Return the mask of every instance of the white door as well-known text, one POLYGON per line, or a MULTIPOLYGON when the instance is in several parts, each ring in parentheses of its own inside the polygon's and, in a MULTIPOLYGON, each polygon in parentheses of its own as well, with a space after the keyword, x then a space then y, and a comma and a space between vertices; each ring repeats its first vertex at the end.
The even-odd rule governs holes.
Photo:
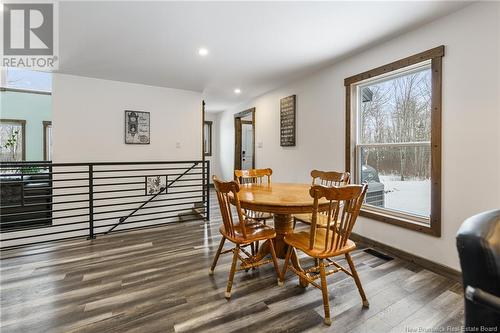
POLYGON ((253 160, 253 128, 252 124, 242 123, 242 158, 241 165, 242 169, 249 169, 253 168, 252 162, 253 160))

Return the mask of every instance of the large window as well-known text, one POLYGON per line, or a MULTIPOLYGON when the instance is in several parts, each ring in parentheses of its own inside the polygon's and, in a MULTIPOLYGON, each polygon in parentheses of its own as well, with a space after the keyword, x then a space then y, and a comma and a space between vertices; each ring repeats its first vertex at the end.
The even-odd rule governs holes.
POLYGON ((353 171, 356 182, 369 184, 362 215, 439 236, 440 232, 440 133, 441 59, 445 50, 440 47, 346 79, 348 123, 348 140, 346 162, 349 168, 353 171))
POLYGON ((0 119, 0 159, 2 162, 9 161, 9 162, 16 161, 24 161, 26 152, 25 135, 25 120, 7 119, 0 119))

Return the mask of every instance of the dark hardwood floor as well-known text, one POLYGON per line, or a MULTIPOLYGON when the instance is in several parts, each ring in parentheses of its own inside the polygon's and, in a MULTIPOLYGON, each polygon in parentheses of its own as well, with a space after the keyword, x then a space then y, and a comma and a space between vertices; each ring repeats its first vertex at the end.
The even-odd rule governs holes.
MULTIPOLYGON (((352 254, 370 303, 370 309, 362 309, 360 297, 353 280, 343 273, 336 274, 328 279, 333 322, 331 327, 324 326, 321 291, 311 287, 304 289, 298 286, 298 278, 289 272, 284 287, 278 287, 272 265, 263 266, 253 271, 236 273, 231 301, 225 301, 224 294, 230 263, 230 255, 222 256, 213 276, 208 276, 208 269, 220 239, 218 228, 221 222, 216 201, 212 198, 212 222, 185 222, 152 229, 101 236, 93 241, 84 240, 46 244, 2 253, 1 268, 1 332, 282 332, 408 332, 417 328, 458 327, 463 324, 463 307, 461 286, 456 282, 399 259, 381 258, 360 248, 352 254)), ((307 266, 308 260, 304 258, 303 263, 307 266)))

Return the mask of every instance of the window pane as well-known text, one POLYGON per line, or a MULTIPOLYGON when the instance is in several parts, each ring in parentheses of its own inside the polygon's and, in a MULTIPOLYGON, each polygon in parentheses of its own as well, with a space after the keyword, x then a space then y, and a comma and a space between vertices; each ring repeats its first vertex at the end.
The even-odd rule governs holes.
POLYGON ((5 87, 10 88, 28 90, 39 91, 52 92, 52 74, 47 72, 32 71, 28 70, 13 68, 5 68, 5 87))
POLYGON ((45 160, 50 161, 52 160, 52 126, 51 124, 47 124, 46 126, 45 124, 45 134, 44 132, 45 138, 45 157, 44 155, 45 160))
POLYGON ((361 147, 359 157, 361 164, 361 182, 368 183, 368 190, 365 203, 369 205, 427 218, 430 216, 430 192, 431 152, 430 145, 410 146, 399 147, 391 146, 361 147))
POLYGON ((358 89, 359 121, 359 143, 390 143, 411 142, 430 141, 431 125, 431 67, 426 67, 399 75, 377 82, 360 85, 358 89))
POLYGON ((2 121, 0 124, 0 161, 23 161, 23 128, 22 123, 14 122, 2 121))
POLYGON ((207 123, 207 121, 204 125, 204 151, 205 155, 211 155, 211 123, 207 123))

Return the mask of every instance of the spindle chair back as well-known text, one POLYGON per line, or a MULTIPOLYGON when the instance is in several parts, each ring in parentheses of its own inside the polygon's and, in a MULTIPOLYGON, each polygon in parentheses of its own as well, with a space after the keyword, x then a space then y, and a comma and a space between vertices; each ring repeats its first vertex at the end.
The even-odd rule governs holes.
POLYGON ((325 246, 322 250, 327 257, 337 252, 345 246, 349 238, 357 218, 367 190, 367 184, 363 185, 348 185, 341 187, 327 187, 319 185, 314 185, 310 190, 310 194, 313 199, 313 209, 310 232, 309 248, 313 249, 316 243, 316 237, 325 237, 319 242, 325 246), (326 232, 317 233, 318 227, 318 217, 320 213, 326 216, 326 227, 326 232), (319 211, 319 201, 324 198, 328 201, 328 210, 324 211, 319 211))
MULTIPOLYGON (((350 173, 346 172, 328 171, 312 170, 310 174, 312 179, 312 185, 321 185, 327 187, 337 187, 344 186, 348 184, 350 179, 350 173)), ((297 221, 307 224, 311 224, 312 214, 308 213, 294 215, 293 226, 295 228, 297 221)), ((325 220, 325 212, 319 212, 317 226, 324 228, 326 227, 325 220)))
MULTIPOLYGON (((246 184, 267 185, 271 184, 272 169, 268 168, 263 169, 234 170, 234 177, 235 181, 239 184, 246 184)), ((268 219, 272 219, 273 215, 269 213, 264 212, 260 212, 249 210, 244 210, 244 214, 249 217, 258 221, 262 221, 265 225, 268 219)), ((253 251, 258 251, 258 243, 256 243, 256 247, 253 251)))
POLYGON ((263 169, 258 169, 236 170, 234 172, 235 180, 240 184, 247 184, 270 185, 271 183, 272 169, 268 168, 263 169))

